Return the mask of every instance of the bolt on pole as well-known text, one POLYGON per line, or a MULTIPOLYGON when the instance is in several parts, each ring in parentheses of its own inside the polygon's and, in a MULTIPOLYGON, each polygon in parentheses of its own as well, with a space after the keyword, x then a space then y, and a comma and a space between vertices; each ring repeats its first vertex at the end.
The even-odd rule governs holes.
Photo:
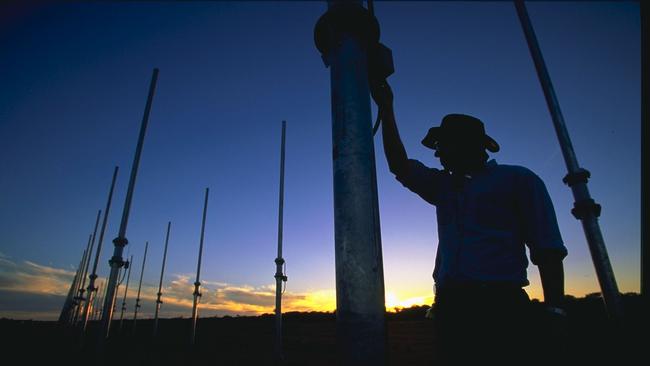
POLYGON ((136 149, 129 182, 121 221, 118 235, 113 241, 115 246, 113 256, 109 262, 111 268, 106 287, 107 291, 104 301, 102 317, 102 331, 105 338, 109 337, 111 323, 113 312, 112 313, 115 290, 118 278, 118 274, 119 270, 124 264, 122 257, 124 248, 128 243, 126 236, 126 232, 139 164, 150 113, 156 86, 159 70, 155 67, 151 80, 148 96, 142 121, 136 149))
POLYGON ((286 121, 282 121, 281 149, 280 168, 279 202, 278 227, 277 256, 275 260, 276 268, 275 278, 276 282, 275 324, 275 359, 276 363, 281 363, 283 359, 282 348, 282 313, 281 306, 283 282, 287 282, 287 277, 283 270, 283 266, 285 262, 282 256, 283 226, 284 191, 285 150, 286 125, 286 121))
POLYGON ((191 344, 195 344, 197 322, 198 318, 198 305, 199 299, 202 295, 200 291, 200 274, 202 255, 204 238, 204 234, 208 201, 209 192, 209 188, 206 188, 205 193, 204 206, 203 211, 201 231, 200 238, 200 244, 197 268, 196 280, 194 284, 195 288, 193 294, 192 324, 191 334, 190 339, 191 344))
POLYGON ((106 206, 104 211, 104 215, 97 246, 94 260, 91 274, 89 276, 89 283, 86 292, 87 299, 82 314, 81 327, 82 333, 82 337, 86 330, 88 320, 93 303, 96 298, 96 292, 95 283, 97 276, 97 268, 101 252, 103 240, 111 205, 113 193, 119 169, 119 167, 115 166, 110 187, 106 206))
POLYGON ((361 5, 361 1, 328 1, 328 10, 317 22, 314 33, 316 46, 321 53, 326 66, 330 68, 333 144, 335 251, 337 307, 337 336, 340 365, 386 365, 385 299, 376 177, 368 76, 368 46, 379 41, 379 26, 375 18, 361 5))
POLYGON ((163 303, 161 299, 162 293, 162 286, 165 266, 168 246, 171 224, 171 220, 167 226, 166 236, 164 250, 162 265, 159 284, 156 301, 155 310, 153 329, 153 336, 155 337, 157 333, 159 312, 161 304, 163 303))
POLYGON ((140 298, 143 276, 145 268, 147 254, 148 246, 148 240, 145 245, 144 255, 142 265, 141 272, 136 300, 134 308, 133 327, 132 331, 134 336, 136 333, 136 326, 138 311, 141 306, 140 303, 140 298))
POLYGON ((623 311, 618 288, 598 221, 601 207, 591 197, 587 185, 590 173, 579 166, 560 107, 531 22, 523 0, 515 0, 515 5, 540 82, 544 93, 568 172, 563 181, 571 188, 575 201, 572 213, 582 224, 589 247, 609 317, 617 323, 622 319, 623 311))

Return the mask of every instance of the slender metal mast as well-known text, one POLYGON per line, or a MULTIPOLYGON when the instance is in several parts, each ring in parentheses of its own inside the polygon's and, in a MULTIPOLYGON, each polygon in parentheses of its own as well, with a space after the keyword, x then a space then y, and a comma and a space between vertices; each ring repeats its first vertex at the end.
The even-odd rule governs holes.
POLYGON ((281 306, 283 282, 287 282, 287 277, 283 271, 283 265, 286 263, 282 256, 283 226, 284 187, 285 152, 286 121, 282 121, 281 149, 280 170, 279 202, 278 227, 277 256, 275 260, 276 266, 276 271, 275 275, 276 283, 275 321, 275 357, 277 364, 283 360, 282 347, 282 313, 281 306))
POLYGON ((95 306, 91 306, 94 302, 96 294, 95 282, 97 278, 97 268, 101 253, 103 240, 111 205, 115 185, 119 169, 119 167, 115 166, 110 187, 106 205, 101 229, 91 273, 89 277, 89 282, 86 293, 87 299, 82 315, 82 337, 84 332, 85 333, 89 316, 92 307, 94 310, 95 306))
MULTIPOLYGON (((121 309, 119 327, 119 331, 122 332, 123 326, 124 313, 126 310, 126 301, 127 297, 131 271, 132 265, 129 265, 129 267, 127 273, 127 280, 123 297, 123 300, 121 305, 121 309)), ((129 263, 133 263, 133 255, 131 255, 129 262, 129 263)))
POLYGON ((382 254, 376 179, 374 144, 372 137, 372 127, 368 72, 368 48, 379 41, 379 26, 375 18, 361 5, 361 1, 328 1, 328 11, 318 20, 314 32, 315 42, 325 64, 330 70, 333 152, 335 248, 337 305, 337 340, 340 358, 339 363, 344 366, 386 365, 386 348, 385 305, 382 254))
POLYGON ((171 222, 172 221, 168 222, 165 242, 163 259, 162 264, 159 286, 157 294, 157 298, 155 308, 155 312, 153 328, 153 336, 155 337, 157 333, 158 325, 158 319, 160 307, 162 303, 163 303, 161 299, 162 293, 162 285, 163 279, 166 260, 170 231, 171 226, 171 222))
POLYGON ((79 265, 78 271, 75 277, 75 287, 73 291, 72 305, 69 316, 68 321, 70 325, 74 325, 76 320, 76 315, 78 312, 79 306, 81 305, 78 294, 81 286, 83 275, 84 266, 87 260, 89 255, 88 250, 90 243, 92 239, 92 234, 89 234, 89 239, 86 248, 84 250, 81 263, 79 265))
POLYGON ((650 103, 648 103, 650 96, 650 57, 649 32, 648 23, 650 20, 650 6, 647 1, 640 1, 641 29, 641 77, 642 81, 641 92, 641 199, 641 259, 640 270, 641 274, 640 285, 640 289, 643 301, 646 305, 650 304, 648 300, 650 283, 649 274, 650 273, 648 259, 648 250, 650 239, 650 225, 648 211, 650 204, 650 196, 647 191, 649 182, 648 177, 648 167, 650 155, 650 151, 647 139, 649 130, 650 116, 650 103))
POLYGON ((127 225, 135 186, 138 169, 150 112, 155 91, 159 69, 154 69, 150 85, 148 97, 141 126, 134 158, 121 221, 118 236, 113 241, 115 246, 113 256, 109 261, 111 269, 107 284, 107 294, 105 297, 102 318, 102 331, 105 337, 109 336, 111 322, 113 314, 112 313, 115 289, 118 278, 118 269, 124 265, 122 257, 123 249, 128 243, 126 236, 127 225))
POLYGON ((553 122, 568 172, 563 181, 571 188, 575 201, 572 213, 582 224, 587 240, 609 317, 616 321, 621 321, 623 311, 618 288, 598 221, 601 208, 591 197, 587 185, 590 174, 587 170, 580 167, 560 108, 559 102, 556 95, 532 25, 523 0, 515 0, 515 5, 546 100, 553 122))
POLYGON ((209 188, 206 188, 205 195, 201 229, 200 242, 199 254, 198 259, 196 280, 194 284, 195 288, 193 294, 192 326, 190 341, 192 345, 195 343, 196 333, 197 320, 198 316, 198 305, 199 299, 202 295, 200 291, 200 274, 202 255, 204 238, 204 234, 207 208, 208 204, 209 188))
POLYGON ((102 211, 98 210, 96 221, 91 239, 88 244, 87 251, 87 255, 84 264, 81 286, 78 290, 79 294, 77 298, 78 302, 78 307, 75 311, 73 324, 77 325, 78 317, 83 311, 83 305, 85 300, 84 295, 85 290, 86 278, 95 241, 100 218, 102 211))
POLYGON ((144 254, 142 265, 140 278, 139 282, 138 291, 134 308, 133 328, 133 332, 134 336, 136 332, 136 324, 138 312, 139 308, 141 307, 140 302, 141 287, 142 285, 143 276, 145 268, 147 254, 148 246, 148 240, 145 245, 145 249, 144 254))

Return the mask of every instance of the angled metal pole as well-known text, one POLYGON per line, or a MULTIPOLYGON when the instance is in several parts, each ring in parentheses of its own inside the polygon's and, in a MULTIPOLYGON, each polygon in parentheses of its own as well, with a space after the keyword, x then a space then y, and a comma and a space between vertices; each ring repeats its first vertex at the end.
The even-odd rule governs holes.
POLYGON ((136 333, 136 326, 138 311, 141 306, 140 303, 140 298, 143 276, 145 268, 147 254, 148 246, 148 240, 145 245, 145 248, 140 277, 137 295, 135 304, 134 308, 133 327, 132 331, 134 336, 136 333))
POLYGON ((559 102, 556 95, 531 22, 523 0, 515 0, 515 5, 546 100, 553 122, 568 172, 563 181, 571 188, 575 201, 572 213, 582 223, 605 303, 609 317, 617 323, 622 319, 623 311, 618 288, 598 221, 601 208, 591 197, 587 185, 590 174, 587 170, 580 167, 560 108, 559 102))
MULTIPOLYGON (((126 302, 128 291, 130 279, 130 277, 132 265, 129 265, 127 272, 127 279, 124 292, 123 299, 121 306, 120 320, 119 325, 119 331, 121 334, 123 327, 124 312, 126 311, 126 302)), ((131 255, 129 262, 129 263, 133 264, 133 255, 131 255)))
POLYGON ((334 181, 334 207, 337 314, 337 340, 341 365, 386 365, 385 299, 376 177, 368 76, 368 48, 379 41, 379 26, 375 18, 361 5, 361 1, 328 1, 328 11, 318 20, 314 32, 316 46, 321 53, 326 66, 330 69, 334 181))
POLYGON ((102 331, 105 337, 109 337, 110 328, 113 312, 112 313, 115 290, 118 278, 118 271, 124 264, 122 257, 124 247, 129 243, 126 237, 126 232, 139 164, 150 113, 158 76, 158 68, 154 69, 150 85, 149 92, 142 121, 133 163, 128 187, 121 221, 118 236, 113 241, 115 246, 113 256, 109 262, 111 269, 107 284, 107 294, 105 297, 102 318, 102 331))
POLYGON ((282 121, 281 149, 280 168, 279 202, 278 223, 278 231, 277 256, 275 260, 276 268, 275 278, 276 282, 275 315, 275 359, 276 363, 281 363, 283 359, 282 348, 282 313, 281 306, 283 282, 287 282, 287 277, 283 271, 283 266, 285 262, 282 255, 283 227, 284 186, 285 151, 286 121, 282 121))
POLYGON ((162 293, 162 285, 166 260, 169 238, 171 225, 171 221, 168 222, 165 242, 163 259, 162 264, 159 286, 157 294, 157 298, 155 308, 155 312, 153 328, 153 336, 155 337, 157 333, 158 325, 158 319, 160 307, 162 303, 163 303, 161 299, 162 293))
POLYGON ((206 188, 205 195, 201 229, 199 254, 198 259, 196 280, 194 284, 195 288, 193 294, 192 326, 190 341, 192 345, 195 343, 197 322, 198 318, 198 305, 199 299, 202 295, 200 291, 200 273, 202 256, 205 226, 209 192, 209 188, 206 188))
POLYGON ((91 306, 94 302, 96 294, 95 282, 97 278, 97 268, 101 253, 103 240, 110 210, 111 207, 112 197, 119 169, 119 167, 115 166, 112 178, 106 205, 98 242, 96 250, 91 274, 89 276, 89 282, 86 293, 87 299, 82 315, 81 325, 82 329, 82 337, 86 330, 88 318, 91 314, 90 312, 91 306))
POLYGON ((81 274, 82 264, 84 259, 86 255, 86 250, 84 249, 80 262, 72 282, 67 296, 61 311, 59 319, 59 324, 68 324, 70 321, 72 312, 74 308, 74 299, 76 290, 78 287, 79 278, 81 274))
POLYGON ((76 281, 75 288, 73 292, 73 297, 72 306, 70 314, 69 321, 70 325, 75 325, 76 320, 80 305, 81 305, 78 294, 81 287, 83 275, 84 266, 89 256, 88 249, 92 238, 92 234, 90 234, 87 246, 84 250, 82 260, 79 266, 77 275, 76 276, 76 281))
POLYGON ((97 232, 99 221, 101 215, 102 209, 98 210, 96 221, 91 239, 88 243, 86 261, 85 259, 83 272, 81 285, 78 291, 78 308, 75 312, 73 324, 77 325, 78 316, 83 312, 85 299, 84 294, 85 290, 86 278, 90 261, 97 232))

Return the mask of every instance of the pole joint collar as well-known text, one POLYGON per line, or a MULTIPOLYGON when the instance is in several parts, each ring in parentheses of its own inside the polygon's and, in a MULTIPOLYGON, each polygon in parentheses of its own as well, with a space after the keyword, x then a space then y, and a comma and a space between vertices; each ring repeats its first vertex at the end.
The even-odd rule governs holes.
POLYGON ((580 168, 574 172, 569 173, 563 178, 563 182, 570 187, 572 187, 577 184, 583 183, 586 184, 591 175, 589 171, 583 168, 580 168))
POLYGON ((128 243, 128 242, 127 238, 122 237, 118 237, 113 240, 114 245, 119 247, 123 247, 127 245, 128 243))
POLYGON ((599 217, 601 212, 601 205, 596 203, 593 199, 589 198, 590 199, 585 199, 574 202, 574 208, 570 211, 576 219, 580 220, 584 219, 590 215, 592 215, 595 217, 599 217))
POLYGON ((122 267, 125 263, 122 259, 122 257, 117 256, 113 256, 109 261, 110 266, 113 267, 122 267))

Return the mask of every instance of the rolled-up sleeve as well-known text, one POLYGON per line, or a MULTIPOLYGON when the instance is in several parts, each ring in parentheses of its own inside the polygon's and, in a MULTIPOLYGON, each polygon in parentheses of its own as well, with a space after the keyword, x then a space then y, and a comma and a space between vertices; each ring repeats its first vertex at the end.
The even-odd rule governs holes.
POLYGON ((433 168, 429 168, 417 160, 409 159, 408 162, 408 167, 402 175, 397 175, 396 178, 400 183, 413 192, 417 194, 426 201, 432 205, 436 205, 438 201, 437 197, 438 195, 440 177, 442 173, 440 170, 433 168))
POLYGON ((533 264, 538 264, 542 258, 551 258, 561 260, 565 258, 568 252, 561 237, 554 208, 550 197, 544 183, 538 176, 528 170, 524 175, 519 186, 521 190, 520 195, 519 206, 523 223, 523 238, 530 251, 530 259, 533 264))

